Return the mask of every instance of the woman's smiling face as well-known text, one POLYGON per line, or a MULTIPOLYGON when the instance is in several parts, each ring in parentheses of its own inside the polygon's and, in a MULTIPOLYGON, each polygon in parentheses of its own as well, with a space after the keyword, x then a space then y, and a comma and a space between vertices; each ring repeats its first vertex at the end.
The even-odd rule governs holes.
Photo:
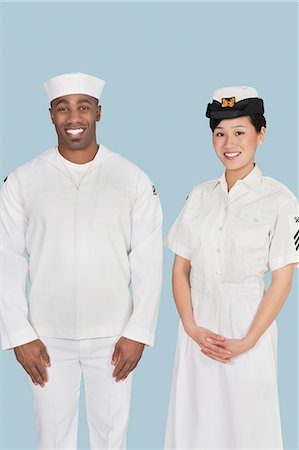
POLYGON ((265 127, 260 128, 262 129, 258 133, 250 120, 249 116, 242 116, 231 119, 222 119, 213 132, 213 145, 217 155, 227 170, 251 169, 253 166, 256 149, 263 141, 265 134, 265 127))

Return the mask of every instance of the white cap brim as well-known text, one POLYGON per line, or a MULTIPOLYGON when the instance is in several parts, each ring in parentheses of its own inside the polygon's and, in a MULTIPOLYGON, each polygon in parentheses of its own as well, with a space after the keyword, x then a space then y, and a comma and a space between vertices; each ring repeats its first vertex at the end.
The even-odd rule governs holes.
POLYGON ((50 102, 59 97, 72 94, 83 94, 91 96, 97 99, 100 99, 105 83, 105 81, 99 78, 87 74, 76 72, 78 73, 69 73, 57 76, 51 79, 44 83, 44 88, 48 97, 50 102))

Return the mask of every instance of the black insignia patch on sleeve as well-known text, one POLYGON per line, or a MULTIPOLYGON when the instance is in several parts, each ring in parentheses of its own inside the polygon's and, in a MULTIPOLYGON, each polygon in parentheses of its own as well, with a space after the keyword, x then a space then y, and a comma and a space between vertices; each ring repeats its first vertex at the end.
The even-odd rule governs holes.
POLYGON ((299 247, 299 229, 294 236, 294 242, 296 250, 297 251, 299 247))
POLYGON ((157 191, 154 185, 152 185, 152 187, 153 195, 157 195, 157 191))
POLYGON ((299 217, 297 216, 294 217, 295 223, 299 223, 299 217))
POLYGON ((187 195, 186 200, 187 201, 189 197, 189 195, 187 195))
POLYGON ((8 177, 6 176, 3 182, 7 182, 6 181, 8 177))

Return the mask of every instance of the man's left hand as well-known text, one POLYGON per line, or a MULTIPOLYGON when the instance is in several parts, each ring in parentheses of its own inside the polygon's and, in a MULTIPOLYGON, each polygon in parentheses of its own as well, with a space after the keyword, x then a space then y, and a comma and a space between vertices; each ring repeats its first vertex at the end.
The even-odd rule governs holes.
POLYGON ((117 342, 115 346, 114 352, 112 358, 112 363, 115 367, 113 372, 113 376, 117 382, 126 378, 132 370, 136 367, 138 363, 141 358, 144 348, 144 344, 124 337, 121 337, 117 342))

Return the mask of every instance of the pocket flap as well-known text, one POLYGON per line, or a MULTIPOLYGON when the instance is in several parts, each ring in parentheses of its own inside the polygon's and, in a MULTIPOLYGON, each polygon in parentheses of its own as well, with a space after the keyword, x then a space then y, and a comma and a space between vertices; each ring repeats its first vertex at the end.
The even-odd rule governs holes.
POLYGON ((260 224, 265 224, 269 225, 273 223, 274 218, 270 215, 258 212, 242 210, 240 210, 238 214, 238 217, 249 222, 253 224, 259 225, 260 224))

